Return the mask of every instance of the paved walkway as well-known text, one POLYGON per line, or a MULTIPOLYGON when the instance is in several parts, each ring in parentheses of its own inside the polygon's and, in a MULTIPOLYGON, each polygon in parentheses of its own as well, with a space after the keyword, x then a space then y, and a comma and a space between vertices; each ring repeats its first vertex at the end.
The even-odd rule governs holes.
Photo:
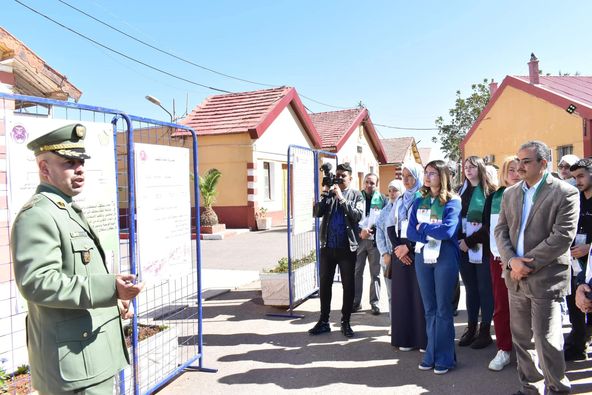
MULTIPOLYGON (((272 266, 281 250, 280 241, 285 239, 285 231, 278 230, 238 235, 229 239, 201 244, 204 266, 218 276, 235 273, 218 280, 220 286, 234 290, 204 302, 204 367, 219 369, 217 373, 186 372, 162 390, 160 394, 271 394, 287 392, 357 394, 362 393, 409 394, 511 394, 519 388, 514 362, 503 371, 498 373, 489 371, 486 366, 496 351, 493 345, 483 350, 457 347, 458 367, 444 376, 417 370, 421 357, 418 351, 400 352, 390 345, 387 314, 373 316, 368 313, 367 286, 364 294, 365 310, 352 316, 352 325, 357 335, 349 341, 341 335, 337 324, 340 314, 341 284, 334 285, 332 321, 333 333, 312 337, 305 333, 318 319, 319 299, 311 299, 300 305, 294 313, 305 315, 304 319, 287 319, 267 317, 266 313, 281 311, 263 304, 258 281, 250 281, 244 273, 258 272, 258 268, 272 266), (266 246, 270 253, 271 257, 266 254, 266 246)), ((575 393, 592 393, 592 360, 567 365, 575 393)), ((466 325, 466 315, 463 309, 455 321, 457 340, 466 325)), ((382 289, 381 308, 386 311, 386 292, 382 289)), ((204 278, 204 289, 209 287, 204 278)))

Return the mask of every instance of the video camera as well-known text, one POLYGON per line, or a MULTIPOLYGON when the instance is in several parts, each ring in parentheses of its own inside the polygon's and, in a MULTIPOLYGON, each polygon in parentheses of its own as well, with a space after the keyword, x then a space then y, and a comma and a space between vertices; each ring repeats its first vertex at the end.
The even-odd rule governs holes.
POLYGON ((324 163, 320 168, 321 172, 322 170, 324 174, 324 176, 322 180, 322 186, 326 186, 330 187, 337 184, 341 184, 345 181, 344 180, 335 176, 335 174, 331 172, 332 167, 331 163, 324 163))

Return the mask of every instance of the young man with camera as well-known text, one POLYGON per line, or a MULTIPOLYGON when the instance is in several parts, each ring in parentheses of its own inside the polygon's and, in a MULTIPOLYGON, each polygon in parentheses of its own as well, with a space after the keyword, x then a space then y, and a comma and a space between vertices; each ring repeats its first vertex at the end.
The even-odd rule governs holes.
POLYGON ((350 324, 355 288, 354 276, 356 257, 356 251, 358 247, 358 223, 362 217, 364 203, 360 192, 349 188, 351 181, 352 170, 349 163, 338 164, 335 176, 330 175, 330 167, 324 166, 323 190, 320 201, 315 204, 313 212, 315 217, 322 217, 320 232, 321 251, 320 256, 320 293, 321 311, 320 318, 316 325, 308 331, 310 335, 317 335, 330 332, 329 317, 331 308, 332 288, 336 267, 339 265, 343 292, 341 331, 345 337, 353 337, 354 333, 350 324))

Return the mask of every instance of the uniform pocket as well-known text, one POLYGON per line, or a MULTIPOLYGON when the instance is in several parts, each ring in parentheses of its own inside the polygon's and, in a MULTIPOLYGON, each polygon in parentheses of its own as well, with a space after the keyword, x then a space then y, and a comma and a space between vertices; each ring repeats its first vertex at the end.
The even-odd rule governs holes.
POLYGON ((111 350, 108 334, 102 328, 96 329, 93 333, 92 326, 92 321, 91 317, 82 317, 78 319, 65 321, 57 324, 57 336, 56 340, 58 349, 59 365, 60 374, 63 380, 68 381, 77 381, 90 379, 99 375, 110 368, 111 350))
POLYGON ((94 248, 95 250, 95 245, 93 240, 87 237, 77 237, 71 239, 72 250, 74 254, 76 267, 79 265, 88 265, 91 261, 94 248))

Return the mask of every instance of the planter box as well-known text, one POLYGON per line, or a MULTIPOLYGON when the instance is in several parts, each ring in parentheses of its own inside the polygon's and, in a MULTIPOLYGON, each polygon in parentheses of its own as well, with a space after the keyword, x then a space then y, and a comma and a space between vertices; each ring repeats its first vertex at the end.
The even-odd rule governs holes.
MULTIPOLYGON (((264 305, 279 306, 290 306, 289 296, 288 273, 271 273, 261 272, 260 275, 262 294, 264 305)), ((291 287, 292 288, 293 302, 296 303, 302 300, 312 293, 317 288, 316 273, 316 262, 312 262, 293 271, 291 287)))
POLYGON ((208 226, 200 226, 200 233, 205 234, 209 234, 218 233, 222 232, 226 230, 225 224, 216 224, 218 225, 208 226))
MULTIPOLYGON (((150 337, 143 340, 138 343, 138 367, 139 385, 140 393, 144 393, 161 381, 176 369, 178 365, 178 337, 176 327, 171 326, 166 329, 150 337)), ((132 367, 131 365, 124 368, 125 394, 133 394, 133 382, 132 367)), ((133 363, 133 358, 130 347, 128 351, 133 363)), ((122 395, 119 390, 119 383, 116 384, 118 394, 122 395)))
POLYGON ((271 217, 268 217, 264 218, 258 218, 256 219, 257 227, 258 230, 267 230, 271 228, 272 220, 272 218, 271 217))

